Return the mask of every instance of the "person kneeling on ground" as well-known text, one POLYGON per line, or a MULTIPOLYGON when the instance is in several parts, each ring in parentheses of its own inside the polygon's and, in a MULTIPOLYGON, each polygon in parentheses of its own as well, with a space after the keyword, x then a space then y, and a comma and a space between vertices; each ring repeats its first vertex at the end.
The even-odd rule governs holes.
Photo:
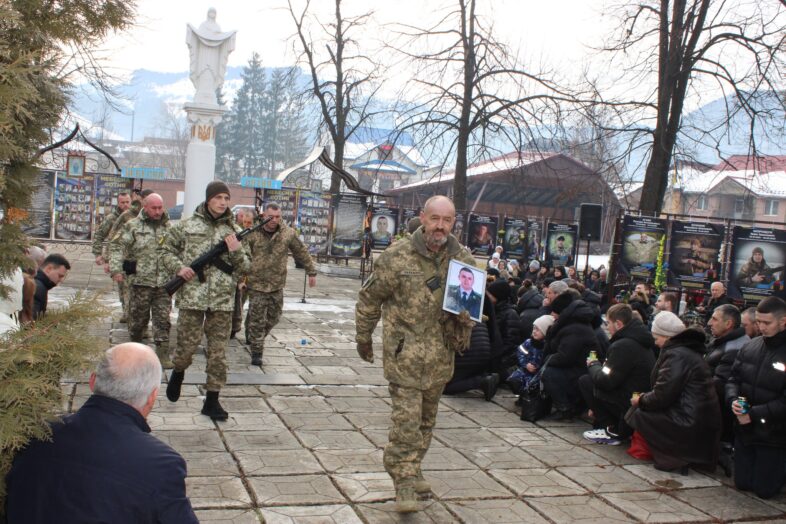
POLYGON ((785 481, 786 455, 786 303, 777 297, 769 297, 762 300, 756 308, 756 320, 762 336, 755 338, 739 351, 725 389, 726 406, 731 408, 735 416, 734 479, 736 487, 741 490, 750 490, 762 498, 770 498, 780 493, 785 481), (740 396, 745 397, 747 405, 741 405, 740 396))
POLYGON ((595 418, 594 429, 584 433, 584 438, 596 443, 616 445, 631 436, 633 430, 624 422, 624 415, 631 406, 630 399, 634 393, 650 391, 651 385, 650 378, 655 362, 655 358, 651 348, 653 344, 652 336, 643 323, 633 315, 633 309, 628 304, 616 304, 607 311, 608 329, 611 336, 611 342, 605 362, 591 361, 588 367, 588 374, 579 378, 579 387, 585 400, 595 418))
POLYGON ((552 398, 556 420, 569 420, 579 413, 582 401, 578 387, 578 378, 587 373, 586 363, 589 353, 593 351, 598 352, 600 348, 592 326, 594 315, 593 309, 579 299, 577 290, 569 289, 554 298, 551 304, 552 314, 557 319, 547 334, 543 361, 547 363, 542 376, 543 385, 546 392, 552 398))
POLYGON ((535 320, 532 331, 532 336, 519 346, 517 352, 518 364, 518 368, 507 378, 506 382, 511 389, 513 393, 519 395, 530 386, 533 380, 537 375, 542 365, 544 343, 547 332, 554 322, 554 318, 550 315, 543 315, 535 320))
POLYGON ((688 471, 688 466, 693 465, 713 470, 718 460, 721 424, 718 400, 708 365, 703 358, 705 333, 698 329, 687 329, 679 317, 669 312, 661 312, 653 320, 652 334, 661 351, 652 374, 653 390, 631 399, 632 409, 626 416, 626 422, 640 433, 649 446, 657 469, 664 471, 680 470, 685 475, 688 471))

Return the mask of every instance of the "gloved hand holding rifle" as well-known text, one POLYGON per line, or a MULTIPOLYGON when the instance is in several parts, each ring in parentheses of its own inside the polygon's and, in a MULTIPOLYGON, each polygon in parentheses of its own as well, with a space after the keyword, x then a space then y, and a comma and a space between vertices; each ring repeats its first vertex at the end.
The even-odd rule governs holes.
POLYGON ((228 236, 225 240, 218 243, 206 252, 201 255, 190 264, 178 271, 177 275, 168 281, 164 286, 168 294, 171 296, 177 292, 185 283, 191 280, 196 276, 202 274, 205 269, 211 265, 215 266, 223 271, 230 273, 232 268, 222 260, 219 257, 224 253, 237 250, 240 246, 240 242, 250 234, 265 225, 271 218, 266 218, 255 225, 251 227, 247 228, 236 234, 228 236))

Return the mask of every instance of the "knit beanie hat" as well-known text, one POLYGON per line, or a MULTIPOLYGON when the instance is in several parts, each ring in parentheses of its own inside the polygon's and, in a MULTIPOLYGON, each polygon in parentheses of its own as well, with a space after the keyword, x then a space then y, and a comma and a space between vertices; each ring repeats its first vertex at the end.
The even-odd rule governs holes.
POLYGON ((540 263, 536 260, 532 260, 529 264, 529 267, 530 271, 534 272, 539 271, 540 267, 540 263))
POLYGON ((658 335, 671 338, 687 329, 683 322, 673 312, 661 311, 655 318, 652 325, 651 331, 653 335, 658 335))
POLYGON ((214 180, 209 183, 206 188, 206 196, 205 201, 208 201, 217 195, 223 193, 230 195, 230 192, 227 184, 222 181, 218 180, 214 180))
POLYGON ((560 314, 573 302, 574 298, 572 293, 563 292, 553 299, 550 305, 552 312, 560 314))
POLYGON ((503 302, 509 300, 510 296, 511 290, 510 286, 508 282, 504 280, 497 280, 487 286, 487 290, 490 294, 496 298, 498 302, 503 302))
POLYGON ((498 252, 494 252, 491 258, 496 259, 500 259, 500 254, 498 252))
POLYGON ((536 327, 545 335, 550 327, 554 324, 554 320, 553 316, 549 315, 542 315, 535 320, 532 324, 536 327))

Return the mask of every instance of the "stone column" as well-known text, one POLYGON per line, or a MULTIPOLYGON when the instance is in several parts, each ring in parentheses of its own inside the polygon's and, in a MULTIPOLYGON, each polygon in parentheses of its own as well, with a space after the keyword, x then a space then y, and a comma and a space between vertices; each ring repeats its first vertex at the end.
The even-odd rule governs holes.
POLYGON ((191 129, 191 135, 186 154, 186 165, 183 218, 191 216, 196 208, 204 199, 205 187, 215 178, 215 159, 216 155, 215 140, 216 128, 227 109, 217 104, 215 92, 222 86, 226 71, 228 56, 234 49, 236 31, 223 33, 216 21, 216 10, 210 7, 205 21, 197 28, 187 23, 186 41, 190 55, 190 78, 196 90, 193 103, 188 103, 184 106, 191 129))
POLYGON ((206 185, 214 179, 216 151, 215 143, 216 127, 220 122, 223 114, 228 110, 224 107, 214 106, 203 104, 188 104, 184 106, 191 129, 190 138, 186 154, 186 174, 184 196, 183 219, 191 216, 198 205, 204 200, 206 185))

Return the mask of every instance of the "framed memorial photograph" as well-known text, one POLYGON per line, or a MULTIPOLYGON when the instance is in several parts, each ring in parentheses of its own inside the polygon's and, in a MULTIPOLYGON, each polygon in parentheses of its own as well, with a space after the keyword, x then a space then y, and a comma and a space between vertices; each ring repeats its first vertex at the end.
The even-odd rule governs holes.
POLYGON ((458 314, 462 311, 468 311, 471 319, 480 322, 482 317, 483 303, 485 295, 486 272, 471 265, 463 263, 457 260, 450 260, 445 294, 443 301, 443 310, 451 313, 458 314))
POLYGON ((67 172, 69 177, 83 177, 85 170, 85 156, 80 155, 69 154, 67 158, 67 172))

